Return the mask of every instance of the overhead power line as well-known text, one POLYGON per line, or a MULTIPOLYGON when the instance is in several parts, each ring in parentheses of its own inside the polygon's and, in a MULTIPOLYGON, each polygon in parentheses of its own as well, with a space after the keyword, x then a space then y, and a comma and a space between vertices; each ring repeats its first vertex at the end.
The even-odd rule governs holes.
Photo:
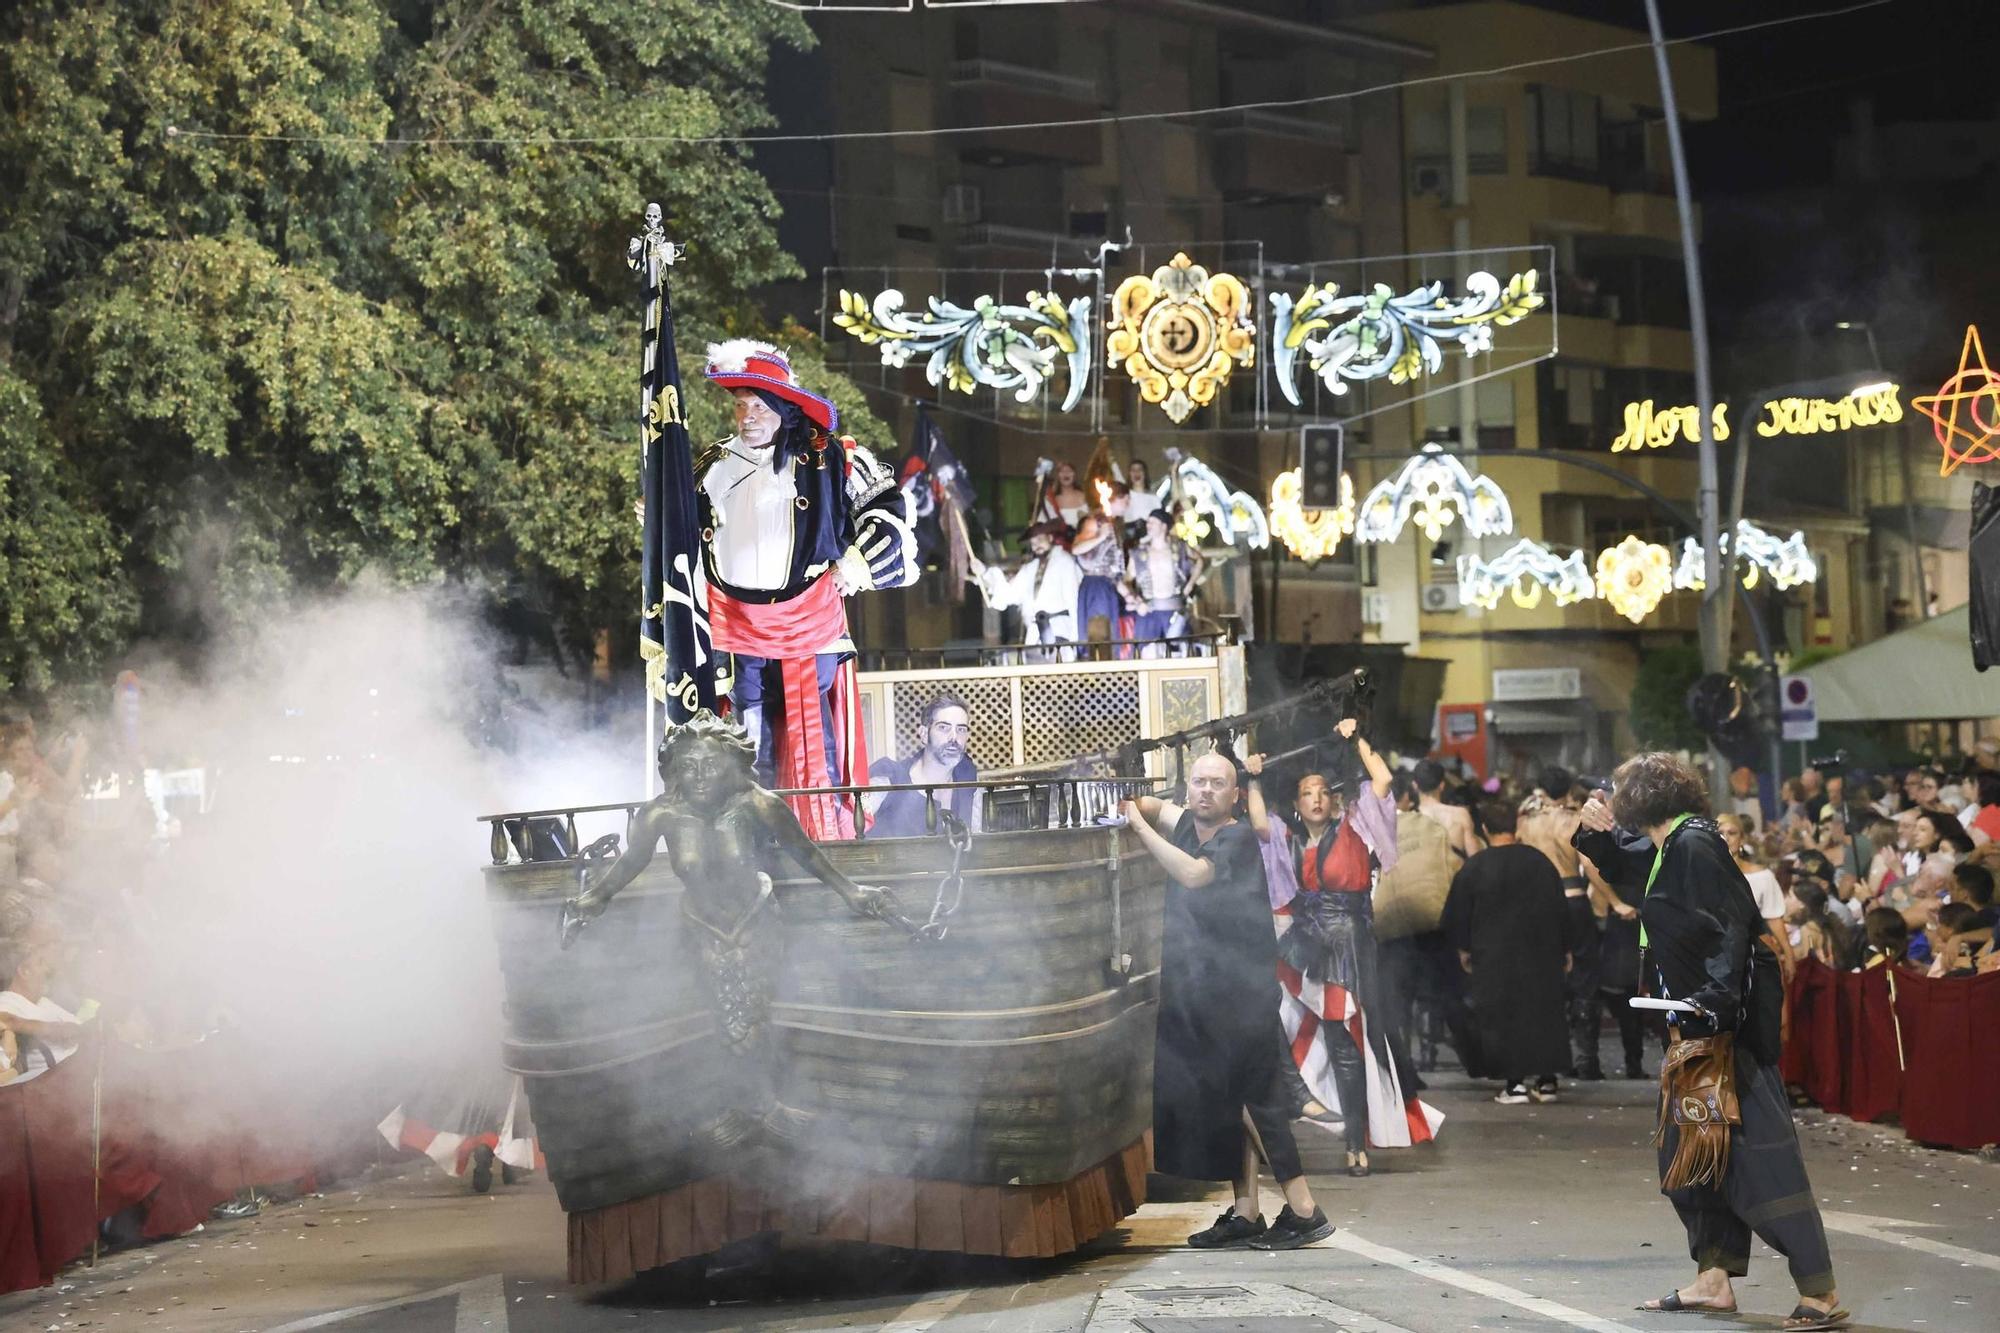
MULTIPOLYGON (((1330 104, 1415 87, 1486 80, 1531 70, 1650 50, 1652 44, 1644 38, 1585 51, 1541 57, 1459 73, 1425 75, 1326 94, 1171 111, 1120 113, 1036 121, 862 131, 715 135, 484 136, 386 136, 273 134, 222 131, 168 124, 169 137, 217 141, 340 144, 394 147, 499 146, 580 146, 634 144, 741 145, 847 142, 931 138, 1198 119, 1255 111, 1283 111, 1330 104)), ((1667 39, 1669 46, 1706 42, 1751 32, 1841 17, 1893 4, 1898 0, 1862 0, 1839 7, 1729 26, 1667 39)))

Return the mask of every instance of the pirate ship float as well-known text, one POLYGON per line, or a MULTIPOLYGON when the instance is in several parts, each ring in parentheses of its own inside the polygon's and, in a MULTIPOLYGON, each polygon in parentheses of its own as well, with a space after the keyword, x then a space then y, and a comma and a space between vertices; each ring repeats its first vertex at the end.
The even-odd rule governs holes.
POLYGON ((579 809, 492 817, 494 862, 485 873, 508 999, 507 1065, 524 1076, 552 1181, 568 1218, 571 1279, 611 1281, 769 1232, 919 1249, 1017 1257, 1058 1256, 1091 1241, 1144 1202, 1163 882, 1125 830, 1088 822, 1089 788, 1060 781, 1036 790, 1037 828, 953 838, 866 839, 822 846, 841 871, 931 913, 920 933, 852 914, 836 895, 802 875, 774 883, 785 949, 769 1014, 781 1099, 803 1117, 789 1143, 756 1133, 725 1150, 705 1130, 737 1059, 691 959, 700 930, 681 909, 687 890, 663 859, 646 869, 571 950, 555 948, 560 918, 593 861, 570 856, 579 809))
MULTIPOLYGON (((708 929, 683 910, 690 891, 662 857, 642 870, 570 950, 556 947, 567 903, 602 872, 618 838, 581 847, 579 828, 640 809, 620 804, 489 816, 492 863, 484 870, 508 1002, 507 1066, 524 1076, 552 1181, 569 1220, 570 1276, 576 1282, 613 1281, 765 1234, 1017 1258, 1065 1255, 1106 1233, 1144 1202, 1164 887, 1160 872, 1126 828, 1102 821, 1123 795, 1174 773, 1195 747, 1242 733, 1260 719, 1336 708, 1359 676, 1258 711, 1214 719, 1069 762, 1065 770, 980 784, 986 830, 967 837, 937 808, 938 835, 818 843, 839 872, 895 893, 910 927, 855 915, 835 893, 779 857, 772 894, 783 948, 767 1016, 777 1100, 798 1114, 782 1131, 759 1126, 725 1144, 712 1130, 742 1086, 743 1049, 731 1043, 730 1000, 695 961, 708 929)), ((1086 679, 1108 667, 1080 665, 1049 669, 1086 679)))

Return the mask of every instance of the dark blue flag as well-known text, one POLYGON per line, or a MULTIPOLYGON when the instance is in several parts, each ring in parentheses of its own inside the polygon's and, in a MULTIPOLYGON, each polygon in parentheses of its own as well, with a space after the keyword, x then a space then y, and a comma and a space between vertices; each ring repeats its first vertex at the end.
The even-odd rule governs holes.
POLYGON ((641 384, 643 537, 641 649, 649 692, 665 705, 668 726, 683 724, 698 709, 718 710, 717 664, 710 636, 707 587, 702 561, 691 442, 686 427, 667 276, 676 251, 664 235, 657 205, 647 209, 645 236, 632 240, 627 263, 642 276, 644 307, 641 384))

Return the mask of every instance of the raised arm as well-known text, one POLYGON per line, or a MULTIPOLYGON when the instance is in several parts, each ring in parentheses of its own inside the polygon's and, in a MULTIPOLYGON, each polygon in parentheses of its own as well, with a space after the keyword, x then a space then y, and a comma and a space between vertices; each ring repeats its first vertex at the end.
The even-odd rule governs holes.
POLYGON ((1351 741, 1364 767, 1375 795, 1379 798, 1386 798, 1392 787, 1392 774, 1386 763, 1373 749, 1366 739, 1358 734, 1358 720, 1348 717, 1337 724, 1335 730, 1338 735, 1351 741))
POLYGON ((1261 776, 1263 771, 1265 756, 1261 754, 1254 754, 1245 759, 1244 766, 1249 778, 1246 802, 1250 825, 1260 841, 1269 843, 1271 832, 1268 811, 1261 786, 1261 776))
POLYGON ((1137 801, 1127 801, 1126 806, 1131 826, 1137 833, 1141 841, 1170 877, 1185 888, 1196 890, 1206 888, 1215 880, 1215 865, 1208 859, 1190 855, 1172 844, 1143 816, 1137 801))

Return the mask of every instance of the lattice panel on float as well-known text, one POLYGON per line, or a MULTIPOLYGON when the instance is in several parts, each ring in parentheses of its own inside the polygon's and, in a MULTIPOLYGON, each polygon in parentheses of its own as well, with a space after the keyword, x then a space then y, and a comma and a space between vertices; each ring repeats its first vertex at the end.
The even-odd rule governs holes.
POLYGON ((1129 672, 1071 673, 1025 677, 1021 680, 1024 760, 1029 765, 1056 765, 1074 761, 1079 755, 1112 750, 1140 735, 1141 714, 1138 675, 1129 672))
POLYGON ((969 711, 972 732, 970 755, 981 770, 1013 767, 1012 736, 1013 721, 1010 682, 1004 678, 951 678, 932 683, 901 679, 893 685, 894 696, 892 749, 898 757, 912 753, 919 741, 923 712, 937 695, 949 692, 964 701, 969 711))

